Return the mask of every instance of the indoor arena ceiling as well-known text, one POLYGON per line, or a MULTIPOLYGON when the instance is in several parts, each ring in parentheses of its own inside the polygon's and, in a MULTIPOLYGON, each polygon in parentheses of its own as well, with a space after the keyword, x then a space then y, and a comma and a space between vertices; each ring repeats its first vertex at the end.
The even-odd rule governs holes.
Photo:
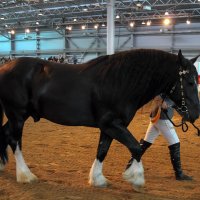
MULTIPOLYGON (((68 26, 77 26, 83 24, 91 25, 98 24, 106 24, 107 10, 107 0, 0 0, 0 30, 15 28, 15 29, 32 28, 30 27, 38 28, 42 27, 53 28, 68 26)), ((134 20, 135 26, 141 26, 141 23, 151 20, 152 24, 161 24, 163 19, 166 17, 165 12, 168 12, 168 16, 172 19, 174 24, 184 22, 188 19, 192 22, 196 22, 200 21, 200 0, 123 0, 125 1, 115 0, 115 14, 120 17, 115 19, 116 24, 124 26, 134 20)))

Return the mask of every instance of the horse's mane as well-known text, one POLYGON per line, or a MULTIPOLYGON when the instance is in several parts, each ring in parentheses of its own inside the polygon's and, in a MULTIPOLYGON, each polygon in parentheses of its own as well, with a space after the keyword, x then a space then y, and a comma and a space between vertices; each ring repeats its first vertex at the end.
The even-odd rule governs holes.
MULTIPOLYGON (((97 75, 96 79, 98 83, 102 89, 101 93, 103 94, 113 92, 113 99, 120 98, 129 98, 131 93, 136 97, 143 95, 145 90, 150 86, 155 89, 157 86, 158 90, 160 88, 154 83, 159 84, 161 90, 167 83, 163 83, 164 80, 174 79, 176 73, 173 73, 177 70, 176 63, 177 59, 177 55, 166 52, 160 50, 148 49, 140 49, 134 50, 120 52, 112 55, 101 56, 101 57, 92 60, 87 63, 87 70, 95 68, 97 71, 97 75)), ((151 96, 157 95, 150 92, 152 91, 145 91, 151 96)))
POLYGON ((120 68, 124 68, 122 69, 125 70, 124 67, 125 66, 133 67, 130 63, 134 64, 134 67, 140 66, 148 63, 148 66, 151 62, 152 64, 152 58, 154 58, 153 64, 155 65, 158 64, 160 65, 160 61, 161 63, 163 59, 177 59, 177 56, 167 52, 161 50, 151 49, 137 49, 135 50, 130 50, 116 53, 112 55, 107 55, 101 56, 97 58, 93 59, 86 63, 87 65, 87 69, 88 69, 93 67, 102 66, 104 63, 103 68, 113 68, 120 70, 120 68), (148 62, 151 61, 150 63, 148 62))
POLYGON ((136 73, 142 74, 145 75, 147 70, 148 71, 154 71, 156 70, 162 74, 163 69, 167 67, 168 67, 168 71, 172 67, 170 67, 169 63, 176 63, 177 57, 177 56, 167 52, 159 50, 151 49, 139 49, 137 50, 125 51, 117 53, 112 55, 108 55, 102 56, 92 60, 87 63, 87 68, 85 68, 85 70, 89 69, 94 68, 98 69, 98 75, 100 75, 105 78, 110 74, 116 79, 120 80, 123 74, 124 74, 128 75, 125 77, 138 75, 136 73), (168 62, 168 66, 167 66, 166 65, 166 61, 168 62))

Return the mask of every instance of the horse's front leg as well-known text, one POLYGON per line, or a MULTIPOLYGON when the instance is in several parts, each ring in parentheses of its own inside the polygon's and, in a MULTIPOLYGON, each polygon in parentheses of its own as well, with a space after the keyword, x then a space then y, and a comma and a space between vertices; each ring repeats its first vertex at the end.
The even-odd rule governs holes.
POLYGON ((138 190, 139 188, 143 186, 145 182, 144 177, 144 171, 143 166, 141 161, 140 161, 142 153, 142 150, 139 143, 137 141, 129 131, 123 124, 121 120, 119 119, 114 119, 108 123, 105 123, 104 130, 105 133, 112 138, 115 139, 127 147, 131 153, 133 160, 132 158, 129 162, 125 171, 123 174, 124 179, 133 184, 134 189, 138 190))
POLYGON ((37 180, 37 178, 30 170, 26 164, 22 154, 21 147, 22 129, 23 129, 24 121, 20 121, 19 118, 16 122, 16 120, 9 121, 9 128, 8 132, 9 140, 9 145, 11 146, 16 162, 16 174, 17 182, 24 183, 32 182, 36 180, 37 180))
POLYGON ((99 142, 96 159, 95 160, 91 168, 89 176, 89 184, 93 186, 101 187, 105 187, 107 186, 109 182, 108 181, 104 176, 102 171, 103 169, 103 160, 104 160, 106 156, 112 141, 112 138, 111 138, 107 135, 102 132, 101 131, 99 142))
POLYGON ((16 172, 17 182, 24 183, 32 182, 37 180, 37 178, 30 170, 26 164, 24 159, 20 148, 18 144, 17 143, 14 153, 15 158, 16 162, 16 172))

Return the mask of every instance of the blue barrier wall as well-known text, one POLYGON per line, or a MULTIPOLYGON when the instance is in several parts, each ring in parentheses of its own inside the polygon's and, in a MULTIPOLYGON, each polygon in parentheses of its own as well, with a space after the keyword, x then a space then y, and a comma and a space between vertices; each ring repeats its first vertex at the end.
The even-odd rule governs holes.
MULTIPOLYGON (((93 58, 106 53, 106 40, 107 33, 106 28, 100 28, 99 30, 91 29, 82 30, 78 28, 70 31, 68 35, 64 36, 64 30, 40 30, 39 35, 31 29, 31 33, 25 35, 25 33, 16 31, 14 42, 15 52, 10 52, 11 50, 11 41, 0 34, 0 56, 9 56, 11 53, 16 56, 38 56, 44 58, 51 56, 66 55, 71 56, 76 55, 80 58, 81 62, 85 62, 93 58)), ((173 26, 163 27, 165 26, 143 26, 131 28, 123 27, 116 27, 115 36, 115 50, 119 51, 136 48, 154 48, 161 49, 175 53, 177 53, 178 49, 182 49, 184 54, 188 57, 198 54, 200 51, 199 42, 200 44, 200 23, 193 23, 189 25, 184 23, 173 26)))

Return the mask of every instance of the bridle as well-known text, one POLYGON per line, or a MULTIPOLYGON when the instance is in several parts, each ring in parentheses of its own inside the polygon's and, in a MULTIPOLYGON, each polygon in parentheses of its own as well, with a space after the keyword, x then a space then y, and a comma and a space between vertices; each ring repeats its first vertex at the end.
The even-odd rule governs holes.
MULTIPOLYGON (((186 113, 186 116, 187 114, 189 118, 189 112, 186 104, 184 92, 183 87, 183 75, 187 74, 188 72, 189 74, 189 70, 183 70, 181 66, 179 68, 179 77, 180 85, 181 101, 181 107, 175 106, 177 105, 171 106, 179 112, 186 113)), ((167 110, 162 109, 163 113, 165 114, 167 118, 173 125, 173 126, 178 127, 182 126, 182 131, 185 132, 189 131, 188 130, 188 126, 184 120, 183 121, 183 117, 181 123, 177 125, 178 124, 174 124, 174 123, 169 117, 167 113, 167 110)), ((178 82, 179 81, 177 81, 170 91, 170 95, 173 94, 177 86, 178 82)), ((192 123, 191 123, 194 127, 195 128, 196 128, 198 132, 198 136, 200 136, 200 131, 198 127, 192 123)), ((166 94, 163 98, 163 102, 165 100, 166 96, 166 94)))
MULTIPOLYGON (((189 70, 182 70, 181 66, 179 69, 179 77, 180 85, 181 101, 181 107, 175 106, 174 108, 178 111, 183 112, 181 113, 186 113, 188 116, 189 118, 189 112, 186 104, 184 92, 183 87, 183 75, 187 74, 188 72, 189 74, 189 70)), ((174 93, 175 90, 177 86, 178 82, 179 81, 177 81, 170 91, 170 96, 173 92, 174 93)))

